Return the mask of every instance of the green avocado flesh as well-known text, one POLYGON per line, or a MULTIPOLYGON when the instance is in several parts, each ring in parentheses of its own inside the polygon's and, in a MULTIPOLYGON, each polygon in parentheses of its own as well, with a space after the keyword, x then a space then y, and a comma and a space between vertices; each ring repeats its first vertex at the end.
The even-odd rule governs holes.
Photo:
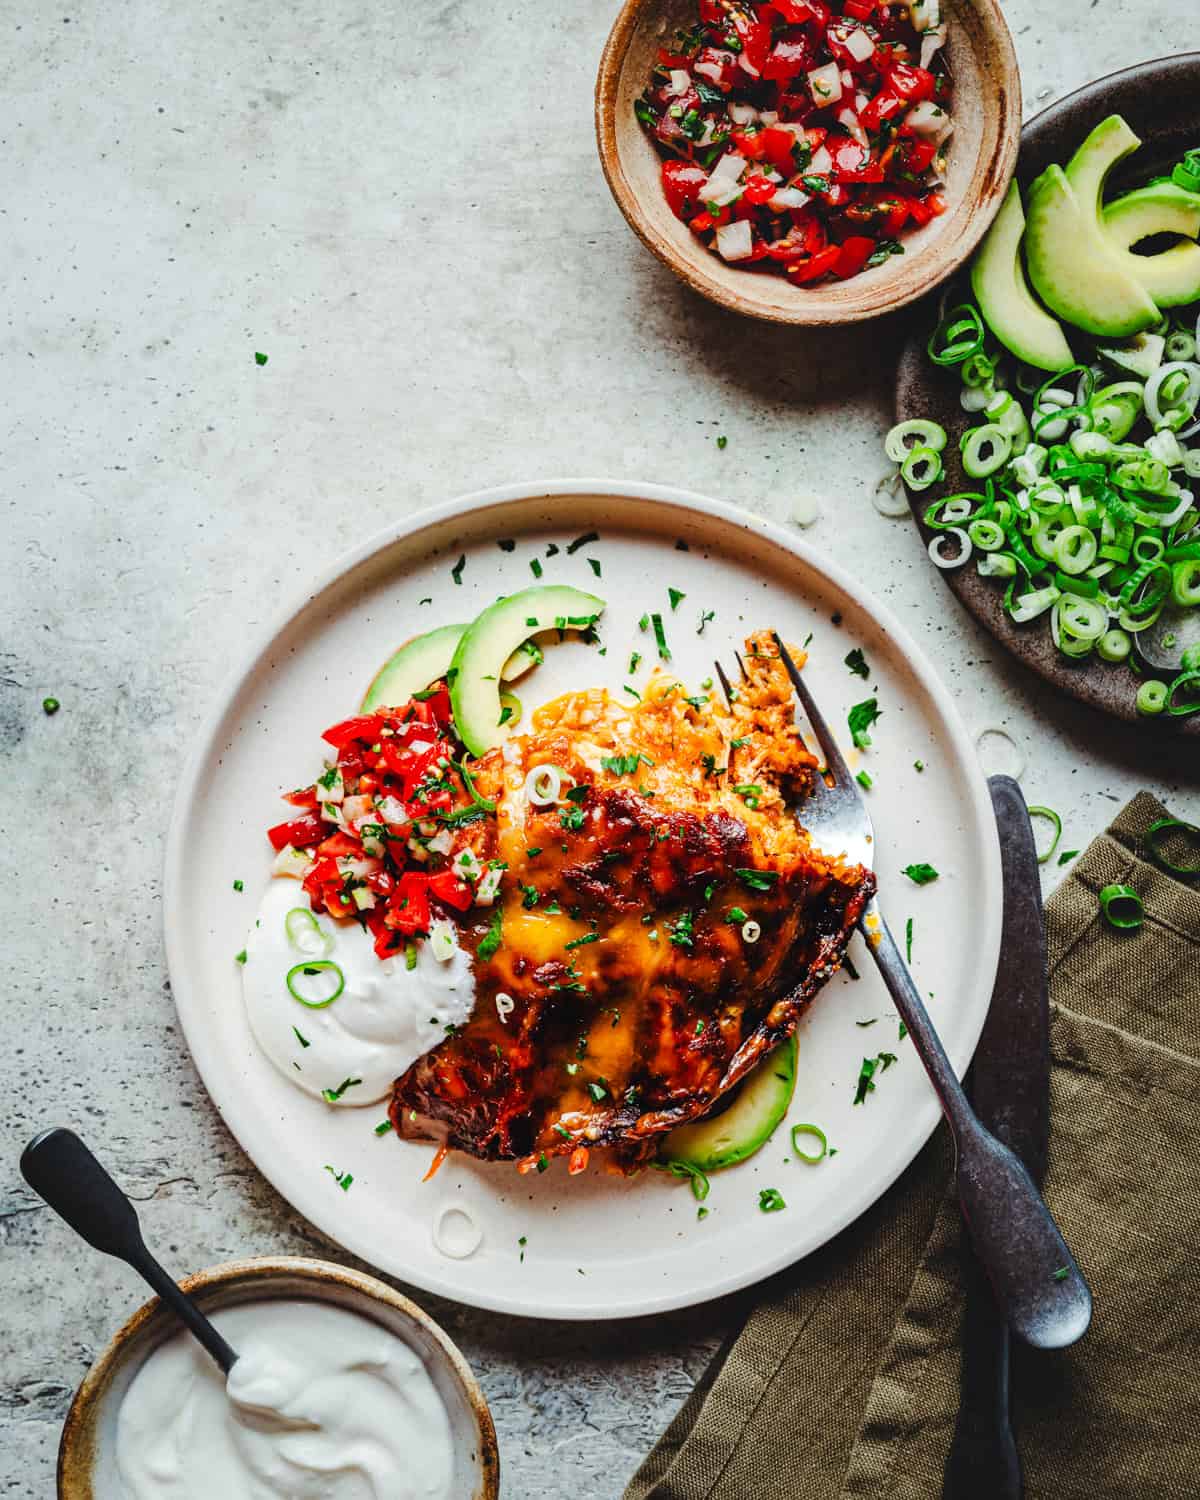
POLYGON ((469 626, 462 624, 443 626, 413 638, 398 649, 381 668, 369 686, 360 709, 366 713, 382 707, 398 707, 446 675, 458 646, 469 626))
POLYGON ((1032 297, 1021 260, 1021 240, 1026 224, 1018 186, 1014 178, 999 212, 971 265, 971 284, 985 321, 999 340, 1019 359, 1047 371, 1062 371, 1074 364, 1074 357, 1061 325, 1032 297))
POLYGON ((1105 207, 1102 222, 1119 260, 1129 275, 1137 280, 1160 308, 1187 304, 1200 298, 1200 245, 1194 243, 1200 231, 1200 195, 1168 182, 1151 184, 1120 197, 1105 207), (1184 242, 1150 255, 1133 253, 1133 247, 1142 240, 1161 233, 1184 236, 1184 242))
POLYGON ((449 667, 451 700, 457 732, 472 755, 480 756, 502 740, 500 680, 511 655, 528 639, 547 629, 584 629, 604 611, 604 600, 569 586, 543 585, 527 589, 502 599, 483 611, 462 636, 449 667))
POLYGON ((1025 242, 1030 280, 1043 301, 1058 317, 1096 336, 1125 338, 1158 322, 1159 312, 1152 298, 1126 270, 1103 229, 1093 204, 1081 204, 1062 169, 1053 164, 1033 182, 1029 196, 1025 242))
POLYGON ((795 1088, 798 1046, 794 1034, 763 1059, 747 1076, 728 1109, 712 1118, 679 1127, 667 1134, 660 1151, 661 1160, 682 1162, 704 1173, 730 1166, 749 1158, 764 1145, 787 1113, 795 1088))

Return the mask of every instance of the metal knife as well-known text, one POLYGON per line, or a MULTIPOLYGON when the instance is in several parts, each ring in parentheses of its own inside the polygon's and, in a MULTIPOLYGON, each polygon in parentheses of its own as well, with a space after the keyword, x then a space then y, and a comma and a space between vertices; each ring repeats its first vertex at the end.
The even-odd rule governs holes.
MULTIPOLYGON (((988 780, 1000 838, 1004 896, 1000 964, 988 1014, 972 1067, 972 1099, 981 1122, 1020 1157, 1039 1187, 1045 1174, 1049 1129, 1049 1027, 1046 946, 1036 845, 1021 789, 1011 777, 993 776, 988 780)), ((963 1333, 960 1410, 944 1474, 943 1500, 1022 1500, 1023 1479, 1009 1414, 1009 1332, 976 1257, 966 1256, 966 1304, 963 1333)))

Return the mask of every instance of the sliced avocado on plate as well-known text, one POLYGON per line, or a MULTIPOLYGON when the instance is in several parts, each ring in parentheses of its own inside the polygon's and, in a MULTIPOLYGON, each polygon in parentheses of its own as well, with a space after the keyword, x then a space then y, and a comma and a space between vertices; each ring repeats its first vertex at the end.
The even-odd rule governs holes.
POLYGON ((1185 305, 1200 298, 1200 246, 1194 242, 1200 233, 1200 195, 1170 182, 1153 183, 1119 197, 1103 209, 1103 225, 1122 265, 1143 287, 1160 308, 1185 305), (1184 236, 1184 241, 1153 254, 1137 254, 1133 247, 1144 240, 1163 233, 1184 236))
POLYGON ((501 675, 512 654, 528 639, 550 629, 586 629, 606 608, 603 599, 569 586, 541 585, 507 596, 483 611, 462 636, 449 667, 451 703, 457 732, 472 755, 480 756, 502 740, 500 689, 501 675))
POLYGON ((1147 382, 1162 363, 1166 340, 1164 336, 1157 333, 1143 332, 1117 346, 1097 345, 1097 352, 1110 363, 1147 382))
POLYGON ((751 1157, 765 1144, 787 1113, 795 1089, 798 1046, 794 1034, 764 1058, 746 1077, 729 1108, 713 1117, 678 1127, 667 1134, 658 1155, 663 1162, 679 1162, 705 1174, 732 1165, 751 1157))
POLYGON ((1020 360, 1053 373, 1073 366, 1075 359, 1061 324, 1037 302, 1030 291, 1021 258, 1021 241, 1026 222, 1016 179, 1011 182, 1006 197, 971 266, 971 284, 983 316, 995 336, 1020 360))
POLYGON ((383 707, 399 707, 446 675, 458 646, 469 626, 463 624, 453 624, 440 627, 412 638, 398 649, 380 669, 368 688, 361 705, 361 712, 368 712, 383 707))
POLYGON ((1140 284, 1125 269, 1101 225, 1095 204, 1081 204, 1061 166, 1051 165, 1033 182, 1029 195, 1025 244, 1030 280, 1045 304, 1062 319, 1096 336, 1116 338, 1127 337, 1154 325, 1159 319, 1158 307, 1140 284))

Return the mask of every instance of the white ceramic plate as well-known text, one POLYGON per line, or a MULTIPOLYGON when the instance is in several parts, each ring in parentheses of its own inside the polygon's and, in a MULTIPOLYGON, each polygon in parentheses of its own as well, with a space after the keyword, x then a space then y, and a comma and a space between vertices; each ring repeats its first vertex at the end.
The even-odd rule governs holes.
POLYGON ((703 1221, 687 1184, 651 1171, 627 1180, 596 1170, 569 1180, 561 1161, 542 1176, 452 1155, 430 1183, 421 1182, 433 1147, 372 1134, 384 1108, 333 1109, 294 1090, 254 1047, 243 1010, 237 954, 269 873, 267 826, 281 819, 280 791, 311 779, 321 760, 321 729, 354 711, 375 669, 401 640, 442 620, 468 618, 492 600, 531 583, 530 558, 541 557, 547 580, 575 582, 608 598, 600 632, 608 651, 566 642, 519 686, 527 709, 571 686, 604 683, 619 694, 633 649, 643 652, 642 681, 655 652, 636 624, 644 610, 662 610, 676 669, 693 684, 711 675, 714 655, 727 662, 750 629, 771 626, 796 643, 812 634, 808 678, 834 726, 853 703, 875 693, 882 711, 869 752, 882 905, 897 933, 913 918, 913 969, 956 1068, 965 1069, 983 1024, 998 959, 1001 892, 998 846, 987 788, 970 742, 931 666, 889 614, 849 577, 793 537, 719 503, 663 487, 585 480, 491 490, 417 515, 341 559, 255 652, 221 697, 182 780, 169 838, 165 890, 166 937, 173 990, 187 1041, 216 1107, 259 1168, 297 1209, 348 1250, 405 1281, 469 1304, 530 1316, 588 1319, 644 1314, 703 1301, 759 1280, 816 1249, 873 1203, 919 1151, 939 1117, 930 1087, 857 935, 850 946, 861 980, 840 975, 823 990, 800 1029, 799 1085, 787 1123, 752 1161, 714 1176, 703 1221), (433 1224, 448 1205, 464 1205, 482 1230, 482 1245, 469 1259, 451 1259, 434 1245, 433 1224), (789 1126, 818 1122, 838 1154, 811 1168, 791 1155, 789 1126), (861 1059, 885 1051, 897 1056, 862 1106, 852 1104, 861 1059), (907 863, 932 862, 941 878, 919 889, 900 873, 907 863), (845 668, 844 656, 857 645, 871 664, 870 686, 845 668), (782 1193, 784 1211, 760 1212, 762 1187, 782 1193), (594 528, 601 539, 569 556, 564 544, 594 528), (354 1175, 343 1192, 324 1166, 354 1175), (668 584, 687 594, 672 614, 668 584), (466 558, 457 587, 450 571, 461 554, 466 558), (716 611, 699 635, 700 610, 716 611))

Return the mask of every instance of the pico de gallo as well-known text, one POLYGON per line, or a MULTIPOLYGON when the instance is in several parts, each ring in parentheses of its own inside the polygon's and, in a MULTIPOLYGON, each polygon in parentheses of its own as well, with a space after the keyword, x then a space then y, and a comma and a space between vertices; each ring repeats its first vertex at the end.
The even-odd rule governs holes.
POLYGON ((267 831, 276 855, 274 873, 299 877, 314 911, 358 919, 374 935, 376 955, 386 959, 428 935, 432 917, 450 916, 495 902, 504 865, 482 863, 458 834, 463 825, 495 814, 495 803, 477 794, 464 749, 454 732, 449 694, 441 684, 401 707, 356 716, 330 727, 322 737, 335 751, 314 784, 286 794, 292 815, 267 831))
POLYGON ((726 261, 784 274, 794 284, 849 277, 904 251, 898 234, 944 213, 944 151, 953 126, 949 112, 951 81, 942 54, 946 31, 937 0, 699 0, 699 22, 660 48, 649 86, 634 105, 639 121, 665 154, 661 180, 670 209, 726 261))

